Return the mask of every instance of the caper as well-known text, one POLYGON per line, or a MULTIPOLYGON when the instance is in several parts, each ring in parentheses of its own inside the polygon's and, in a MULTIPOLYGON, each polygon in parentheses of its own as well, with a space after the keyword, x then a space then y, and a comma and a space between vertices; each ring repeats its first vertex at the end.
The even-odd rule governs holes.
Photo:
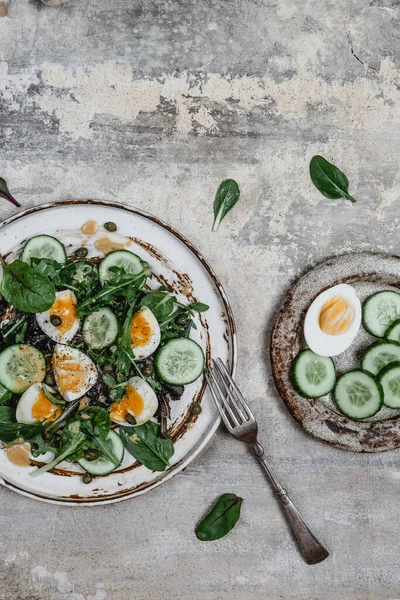
POLYGON ((198 415, 202 412, 202 408, 201 405, 197 402, 192 402, 194 403, 191 403, 189 408, 192 415, 198 415))
POLYGON ((82 478, 83 483, 88 484, 92 482, 92 477, 89 473, 85 473, 83 477, 82 478))
POLYGON ((153 373, 154 372, 154 368, 152 364, 150 363, 146 363, 142 368, 142 372, 145 377, 150 377, 153 373))
POLYGON ((95 449, 89 449, 84 452, 84 458, 89 461, 91 461, 95 460, 99 458, 100 454, 99 450, 95 449))
POLYGON ((107 362, 103 364, 102 369, 103 373, 108 374, 114 373, 113 372, 113 366, 111 363, 107 362))
POLYGON ((88 253, 88 249, 84 247, 79 247, 75 252, 75 256, 78 258, 83 258, 87 257, 88 253))
POLYGON ((186 324, 188 319, 186 314, 180 314, 176 319, 176 323, 180 325, 184 325, 186 324))
POLYGON ((132 425, 136 425, 137 423, 136 419, 133 415, 129 414, 125 417, 126 422, 132 425))
POLYGON ((106 222, 104 225, 104 227, 107 231, 114 232, 117 230, 117 225, 113 222, 106 222))
POLYGON ((57 315, 51 315, 50 317, 50 321, 53 326, 57 327, 61 325, 62 323, 62 319, 57 315))

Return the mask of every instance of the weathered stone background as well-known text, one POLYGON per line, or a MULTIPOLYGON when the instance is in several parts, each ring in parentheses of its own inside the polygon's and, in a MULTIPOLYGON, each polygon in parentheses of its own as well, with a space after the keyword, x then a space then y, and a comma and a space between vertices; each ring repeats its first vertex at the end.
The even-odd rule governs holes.
MULTIPOLYGON (((0 18, 0 172, 24 207, 59 199, 90 198, 113 199, 143 208, 177 227, 197 245, 223 280, 237 317, 240 349, 238 379, 259 417, 265 445, 280 476, 304 514, 332 554, 326 562, 313 567, 305 566, 295 549, 276 504, 256 464, 243 447, 221 431, 203 453, 184 472, 150 494, 112 506, 74 509, 45 505, 4 490, 0 491, 1 600, 131 600, 164 599, 221 600, 292 599, 301 600, 393 600, 400 597, 399 542, 399 465, 398 454, 357 455, 333 449, 306 436, 291 419, 273 389, 267 366, 267 339, 272 317, 287 288, 300 273, 325 257, 356 248, 400 252, 398 233, 400 106, 400 2, 396 0, 73 0, 59 8, 46 7, 37 0, 11 0, 1 3, 0 18), (219 493, 233 491, 244 496, 243 517, 231 535, 215 543, 198 543, 193 533, 194 525, 219 493), (307 164, 314 153, 321 153, 346 171, 358 203, 325 200, 310 184, 307 164), (211 233, 211 203, 219 181, 228 176, 239 180, 243 198, 215 235, 211 233)), ((13 213, 11 205, 1 203, 1 218, 13 213)))

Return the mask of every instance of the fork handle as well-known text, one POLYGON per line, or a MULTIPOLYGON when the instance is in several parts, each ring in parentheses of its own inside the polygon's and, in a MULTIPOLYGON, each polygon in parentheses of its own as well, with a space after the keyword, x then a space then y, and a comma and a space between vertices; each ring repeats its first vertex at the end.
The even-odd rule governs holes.
POLYGON ((250 448, 265 471, 277 498, 285 516, 289 524, 293 535, 298 545, 300 551, 305 561, 309 564, 316 564, 322 561, 328 557, 329 553, 314 535, 306 523, 280 483, 265 457, 263 447, 257 442, 254 444, 250 444, 250 448))

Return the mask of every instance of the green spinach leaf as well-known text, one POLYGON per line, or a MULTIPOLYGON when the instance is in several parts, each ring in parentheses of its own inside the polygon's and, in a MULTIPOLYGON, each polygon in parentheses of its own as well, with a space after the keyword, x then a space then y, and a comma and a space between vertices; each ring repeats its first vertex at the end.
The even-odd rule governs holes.
POLYGON ((240 195, 239 185, 233 179, 224 180, 219 187, 216 194, 213 207, 214 213, 214 221, 212 231, 216 232, 217 231, 222 220, 226 215, 235 205, 239 199, 240 195))
MULTIPOLYGON (((21 437, 25 441, 29 441, 33 438, 40 432, 42 427, 40 423, 36 424, 30 425, 15 422, 10 420, 10 412, 4 412, 2 418, 0 415, 0 440, 6 443, 10 443, 21 437)), ((10 407, 1 406, 0 409, 5 409, 10 407)))
POLYGON ((231 493, 221 495, 209 513, 200 523, 196 529, 196 535, 199 540, 204 541, 209 541, 218 539, 226 535, 235 525, 239 519, 243 499, 231 493))
POLYGON ((164 471, 169 464, 169 460, 172 456, 174 452, 174 446, 170 438, 162 438, 158 436, 158 425, 151 421, 149 421, 143 425, 130 427, 120 427, 120 435, 124 445, 128 452, 138 461, 149 469, 155 471, 164 471))
POLYGON ((334 165, 330 163, 324 158, 321 156, 317 155, 311 158, 309 170, 311 179, 317 189, 325 196, 330 199, 345 198, 354 203, 356 201, 348 192, 349 182, 345 174, 334 165))
POLYGON ((0 384, 0 405, 5 405, 8 403, 12 396, 12 392, 11 392, 5 388, 0 384))
POLYGON ((34 457, 37 457, 50 451, 56 454, 57 452, 56 448, 49 443, 45 442, 43 438, 42 433, 40 433, 34 437, 30 440, 31 452, 34 457))
POLYGON ((62 269, 63 265, 52 259, 44 258, 30 257, 30 263, 33 268, 47 277, 52 281, 55 279, 59 271, 62 269))
POLYGON ((28 265, 24 262, 18 259, 7 265, 2 258, 1 260, 2 268, 2 278, 0 284, 0 291, 9 303, 23 312, 30 313, 43 312, 51 308, 55 300, 55 288, 48 278, 28 265))
POLYGON ((1 197, 9 201, 17 207, 21 206, 19 202, 12 196, 8 189, 6 181, 2 178, 0 178, 0 197, 1 197))
POLYGON ((175 298, 168 293, 168 292, 156 290, 149 293, 143 297, 140 303, 141 306, 149 308, 153 313, 158 321, 162 321, 166 318, 173 312, 174 308, 174 304, 175 298))
POLYGON ((92 432, 97 427, 99 431, 104 438, 107 438, 111 427, 111 422, 109 412, 98 406, 90 406, 80 412, 79 416, 83 421, 84 426, 89 419, 93 427, 92 432))
POLYGON ((193 311, 200 312, 205 312, 211 308, 207 305, 203 303, 199 302, 192 302, 192 303, 188 305, 188 309, 193 311))

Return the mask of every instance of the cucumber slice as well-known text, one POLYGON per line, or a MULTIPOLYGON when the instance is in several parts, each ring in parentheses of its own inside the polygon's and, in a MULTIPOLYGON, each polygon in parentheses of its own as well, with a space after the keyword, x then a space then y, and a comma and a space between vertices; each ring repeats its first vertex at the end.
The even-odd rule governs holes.
POLYGON ((109 253, 101 262, 99 268, 99 274, 102 285, 110 281, 114 278, 114 273, 109 269, 112 267, 120 267, 124 269, 127 274, 132 275, 138 274, 143 268, 141 259, 135 254, 127 250, 117 250, 109 253))
POLYGON ((383 402, 383 390, 381 384, 369 373, 362 370, 353 370, 342 375, 337 382, 334 391, 334 395, 335 401, 340 411, 351 419, 358 420, 365 419, 374 415, 380 410, 383 402))
POLYGON ((26 345, 12 345, 5 349, 0 355, 0 384, 12 392, 17 394, 21 394, 33 384, 42 382, 46 374, 46 362, 42 352, 32 346, 26 345))
POLYGON ((298 353, 292 364, 291 373, 292 382, 299 394, 307 398, 319 398, 331 392, 335 385, 336 379, 336 375, 334 363, 330 357, 322 357, 308 349, 298 353))
POLYGON ((20 259, 29 264, 31 263, 31 258, 36 258, 40 259, 45 258, 54 260, 62 264, 66 264, 67 257, 64 245, 55 238, 47 235, 38 235, 28 240, 23 249, 20 259))
POLYGON ((111 345, 117 338, 119 327, 117 319, 114 313, 108 307, 103 307, 87 316, 84 321, 82 333, 85 343, 92 349, 101 350, 111 345))
POLYGON ((399 343, 400 343, 400 319, 395 319, 389 326, 386 330, 384 335, 385 339, 399 343))
POLYGON ((363 305, 362 314, 362 319, 364 327, 370 334, 379 337, 383 337, 388 327, 396 318, 400 317, 400 294, 394 291, 388 290, 373 294, 367 298, 363 305))
POLYGON ((203 373, 205 364, 205 359, 203 351, 199 345, 191 339, 187 338, 174 338, 165 343, 157 352, 155 357, 154 364, 156 372, 160 380, 172 385, 185 385, 194 382, 203 373))
POLYGON ((369 372, 373 375, 377 375, 381 369, 392 362, 400 360, 400 345, 395 342, 387 340, 379 340, 368 347, 362 356, 361 361, 361 368, 364 370, 369 372))
POLYGON ((400 407, 400 361, 396 361, 388 365, 382 369, 377 377, 382 386, 384 395, 383 403, 390 408, 399 409, 400 407))
POLYGON ((77 461, 80 466, 87 472, 93 475, 107 475, 119 467, 122 462, 124 454, 124 448, 123 443, 119 435, 114 430, 110 430, 107 438, 112 444, 112 450, 114 454, 119 461, 119 465, 116 465, 108 459, 101 456, 97 459, 92 461, 89 461, 83 458, 77 461))

